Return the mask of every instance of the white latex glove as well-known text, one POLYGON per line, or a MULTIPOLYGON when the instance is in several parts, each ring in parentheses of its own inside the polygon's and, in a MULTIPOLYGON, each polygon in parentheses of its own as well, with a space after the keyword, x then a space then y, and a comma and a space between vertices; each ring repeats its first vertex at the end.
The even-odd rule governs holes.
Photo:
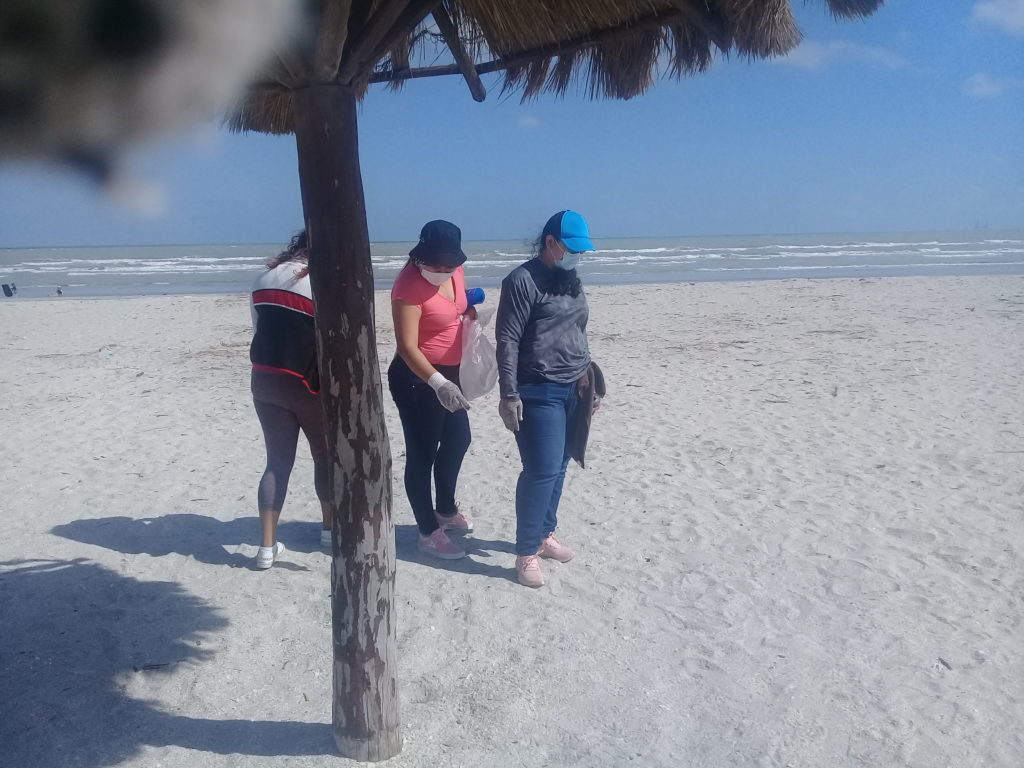
POLYGON ((506 428, 514 433, 519 431, 519 425, 523 418, 523 403, 517 396, 516 398, 502 398, 499 403, 499 414, 506 428))
POLYGON ((444 408, 450 412, 454 412, 461 409, 470 410, 469 402, 455 383, 448 380, 439 372, 435 372, 428 380, 428 384, 433 388, 438 399, 444 408))

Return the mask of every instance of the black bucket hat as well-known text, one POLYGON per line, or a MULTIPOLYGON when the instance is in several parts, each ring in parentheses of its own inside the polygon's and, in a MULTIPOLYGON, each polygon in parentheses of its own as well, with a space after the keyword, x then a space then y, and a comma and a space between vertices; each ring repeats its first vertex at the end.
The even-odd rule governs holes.
POLYGON ((461 248, 461 230, 456 225, 444 220, 435 220, 429 222, 422 227, 418 244, 408 253, 411 258, 430 266, 457 267, 464 263, 467 258, 461 248))

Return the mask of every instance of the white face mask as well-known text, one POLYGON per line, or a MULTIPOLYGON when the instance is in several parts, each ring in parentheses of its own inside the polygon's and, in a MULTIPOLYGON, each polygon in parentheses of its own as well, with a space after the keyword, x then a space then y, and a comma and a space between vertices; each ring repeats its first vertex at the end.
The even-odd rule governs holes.
POLYGON ((429 271, 422 266, 418 267, 420 273, 425 280, 431 284, 439 287, 448 281, 451 277, 453 273, 441 272, 435 272, 429 271))
POLYGON ((566 271, 570 271, 576 268, 580 261, 581 253, 573 253, 565 250, 563 257, 554 261, 555 268, 566 271))

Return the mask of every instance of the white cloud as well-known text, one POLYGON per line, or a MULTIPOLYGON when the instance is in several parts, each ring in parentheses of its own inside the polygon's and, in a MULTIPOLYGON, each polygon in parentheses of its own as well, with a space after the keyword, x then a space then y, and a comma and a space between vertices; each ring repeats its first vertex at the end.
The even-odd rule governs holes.
POLYGON ((1007 78, 998 78, 986 73, 975 73, 964 83, 963 90, 967 95, 977 99, 994 98, 1001 96, 1007 90, 1024 86, 1024 80, 1007 78))
POLYGON ((972 10, 972 16, 977 21, 999 27, 1006 33, 1016 36, 1024 36, 1024 0, 978 0, 972 10))
POLYGON ((523 113, 517 117, 517 123, 520 128, 526 130, 535 130, 541 127, 541 123, 539 119, 532 115, 523 113))
POLYGON ((827 43, 808 41, 802 43, 785 57, 778 60, 779 62, 806 69, 821 69, 834 64, 849 63, 865 64, 876 67, 893 70, 909 68, 908 62, 897 54, 883 48, 862 45, 836 39, 827 43))

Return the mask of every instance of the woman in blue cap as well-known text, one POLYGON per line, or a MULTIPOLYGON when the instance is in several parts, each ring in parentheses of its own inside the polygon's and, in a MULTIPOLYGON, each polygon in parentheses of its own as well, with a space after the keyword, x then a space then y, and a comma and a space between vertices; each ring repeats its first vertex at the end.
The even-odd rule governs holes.
POLYGON ((556 538, 557 512, 569 458, 568 431, 578 401, 576 385, 589 368, 591 360, 586 333, 588 306, 576 269, 581 253, 594 250, 586 222, 580 214, 566 209, 549 218, 536 245, 536 256, 515 269, 503 280, 496 329, 500 397, 499 412, 505 426, 515 434, 523 466, 516 488, 516 569, 519 583, 536 588, 545 584, 539 561, 543 557, 568 563, 575 553, 556 538))

